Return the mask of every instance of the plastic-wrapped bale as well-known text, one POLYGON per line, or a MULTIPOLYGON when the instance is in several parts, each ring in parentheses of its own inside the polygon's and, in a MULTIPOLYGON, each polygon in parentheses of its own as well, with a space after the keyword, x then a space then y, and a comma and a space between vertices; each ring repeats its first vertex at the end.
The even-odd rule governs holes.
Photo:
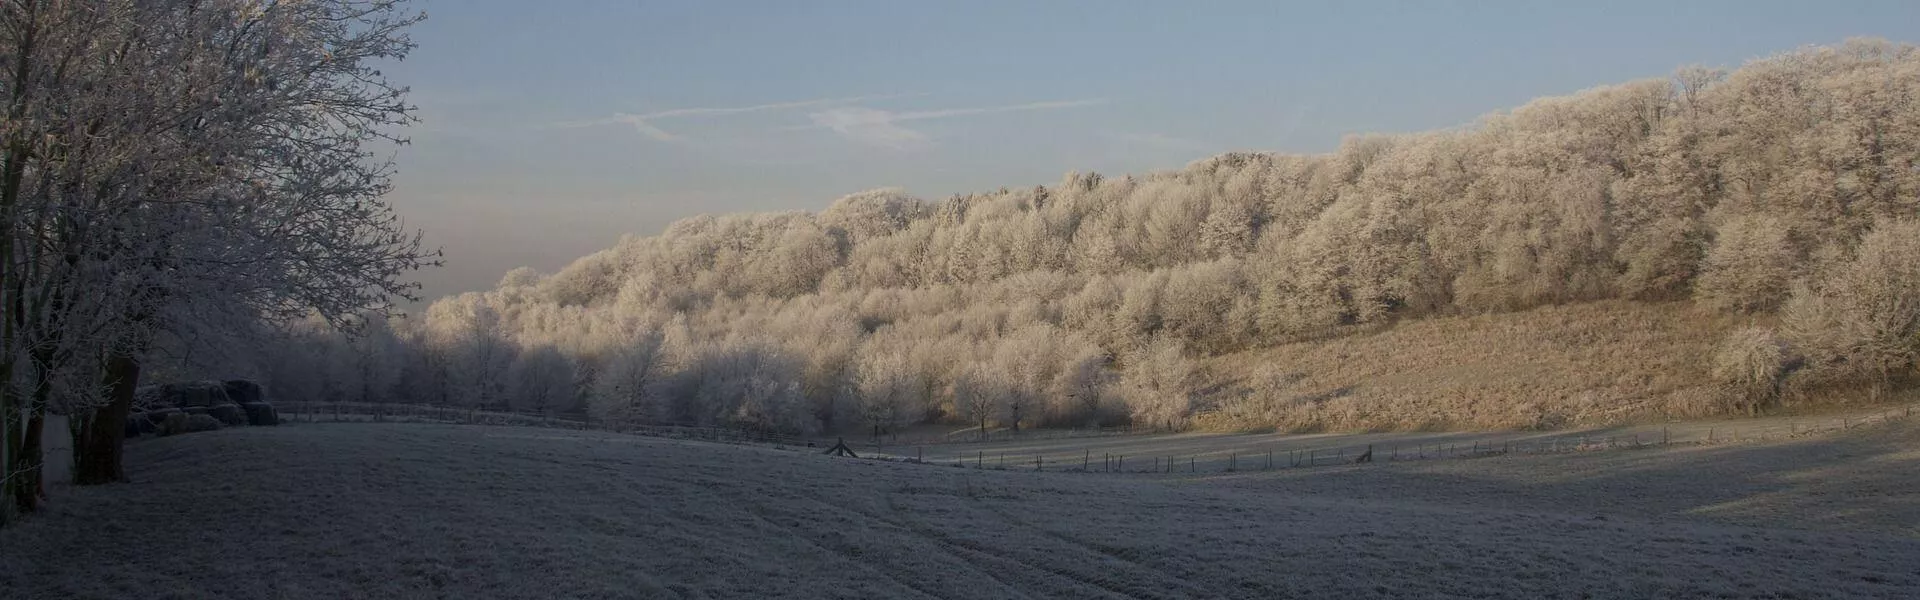
POLYGON ((258 426, 270 426, 279 424, 277 412, 272 405, 266 402, 251 402, 239 405, 246 412, 247 424, 258 426))
POLYGON ((208 408, 208 414, 227 426, 237 426, 249 424, 249 416, 239 405, 227 403, 214 405, 208 408))
POLYGON ((223 387, 229 401, 244 406, 250 403, 261 403, 266 402, 263 388, 259 383, 248 380, 229 380, 224 382, 223 387))

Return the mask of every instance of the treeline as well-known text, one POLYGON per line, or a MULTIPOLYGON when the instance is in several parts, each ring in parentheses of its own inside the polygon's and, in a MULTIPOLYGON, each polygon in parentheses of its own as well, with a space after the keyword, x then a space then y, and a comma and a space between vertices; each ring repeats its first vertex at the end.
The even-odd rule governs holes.
POLYGON ((1175 428, 1209 405, 1194 359, 1280 343, 1345 335, 1405 319, 1608 299, 1690 303, 1751 316, 1765 328, 1737 333, 1717 359, 1729 410, 1760 410, 1783 394, 1842 384, 1892 385, 1912 373, 1920 312, 1920 51, 1909 45, 1857 40, 1767 57, 1730 72, 1687 67, 1672 75, 1539 100, 1453 131, 1353 137, 1327 155, 1225 154, 1177 171, 1118 177, 1071 173, 1055 185, 923 201, 889 189, 843 197, 821 212, 700 216, 678 222, 656 237, 632 237, 550 275, 517 269, 491 291, 443 299, 415 318, 374 326, 366 338, 284 346, 262 368, 278 394, 306 398, 382 399, 586 412, 602 420, 758 427, 793 431, 882 428, 937 421, 987 426, 1070 426, 1128 421, 1175 428))

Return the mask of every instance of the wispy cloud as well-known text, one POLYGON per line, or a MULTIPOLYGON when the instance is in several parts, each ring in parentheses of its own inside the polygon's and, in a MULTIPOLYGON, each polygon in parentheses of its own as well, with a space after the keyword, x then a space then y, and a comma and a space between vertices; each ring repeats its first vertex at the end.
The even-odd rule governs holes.
POLYGON ((683 140, 682 136, 666 131, 655 125, 654 121, 694 117, 710 117, 820 107, 916 96, 921 94, 891 94, 837 98, 829 98, 734 107, 696 107, 673 109, 640 114, 620 112, 605 118, 559 122, 552 125, 559 128, 575 128, 620 125, 632 127, 639 134, 658 141, 671 142, 683 140))
POLYGON ((1122 144, 1150 150, 1183 153, 1205 152, 1216 149, 1215 145, 1200 141, 1157 133, 1114 132, 1102 134, 1109 139, 1122 144))
POLYGON ((802 128, 827 128, 853 141, 874 146, 896 149, 904 149, 925 145, 929 141, 925 133, 900 125, 904 122, 1025 111, 1063 109, 1090 106, 1105 103, 1104 99, 1035 102, 1015 105, 898 112, 858 106, 837 107, 808 114, 814 125, 802 128))

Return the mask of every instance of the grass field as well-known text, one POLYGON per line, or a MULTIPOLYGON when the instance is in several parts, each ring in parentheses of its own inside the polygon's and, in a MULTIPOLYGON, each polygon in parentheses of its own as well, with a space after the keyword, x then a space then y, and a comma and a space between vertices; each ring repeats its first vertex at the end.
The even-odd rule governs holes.
POLYGON ((1898 420, 1831 435, 1741 444, 1460 460, 1395 462, 1262 472, 1154 475, 980 470, 830 457, 806 452, 573 431, 413 424, 314 424, 238 429, 140 441, 129 445, 130 485, 56 490, 54 507, 0 534, 0 589, 7 598, 1139 598, 1721 597, 1728 598, 1916 597, 1920 583, 1920 427, 1898 420))

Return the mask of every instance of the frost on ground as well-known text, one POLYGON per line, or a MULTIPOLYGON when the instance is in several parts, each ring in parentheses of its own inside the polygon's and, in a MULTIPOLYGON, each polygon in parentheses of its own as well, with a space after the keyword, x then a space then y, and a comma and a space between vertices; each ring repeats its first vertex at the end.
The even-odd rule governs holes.
POLYGON ((1772 444, 1471 460, 1411 462, 1254 473, 1153 476, 989 471, 839 458, 759 447, 707 444, 584 432, 398 424, 308 424, 277 428, 244 428, 138 442, 129 446, 130 485, 60 490, 52 510, 0 533, 0 588, 11 598, 471 598, 1082 598, 1777 597, 1914 597, 1920 593, 1920 533, 1915 526, 1916 427, 1896 424, 1824 438, 1772 444))

